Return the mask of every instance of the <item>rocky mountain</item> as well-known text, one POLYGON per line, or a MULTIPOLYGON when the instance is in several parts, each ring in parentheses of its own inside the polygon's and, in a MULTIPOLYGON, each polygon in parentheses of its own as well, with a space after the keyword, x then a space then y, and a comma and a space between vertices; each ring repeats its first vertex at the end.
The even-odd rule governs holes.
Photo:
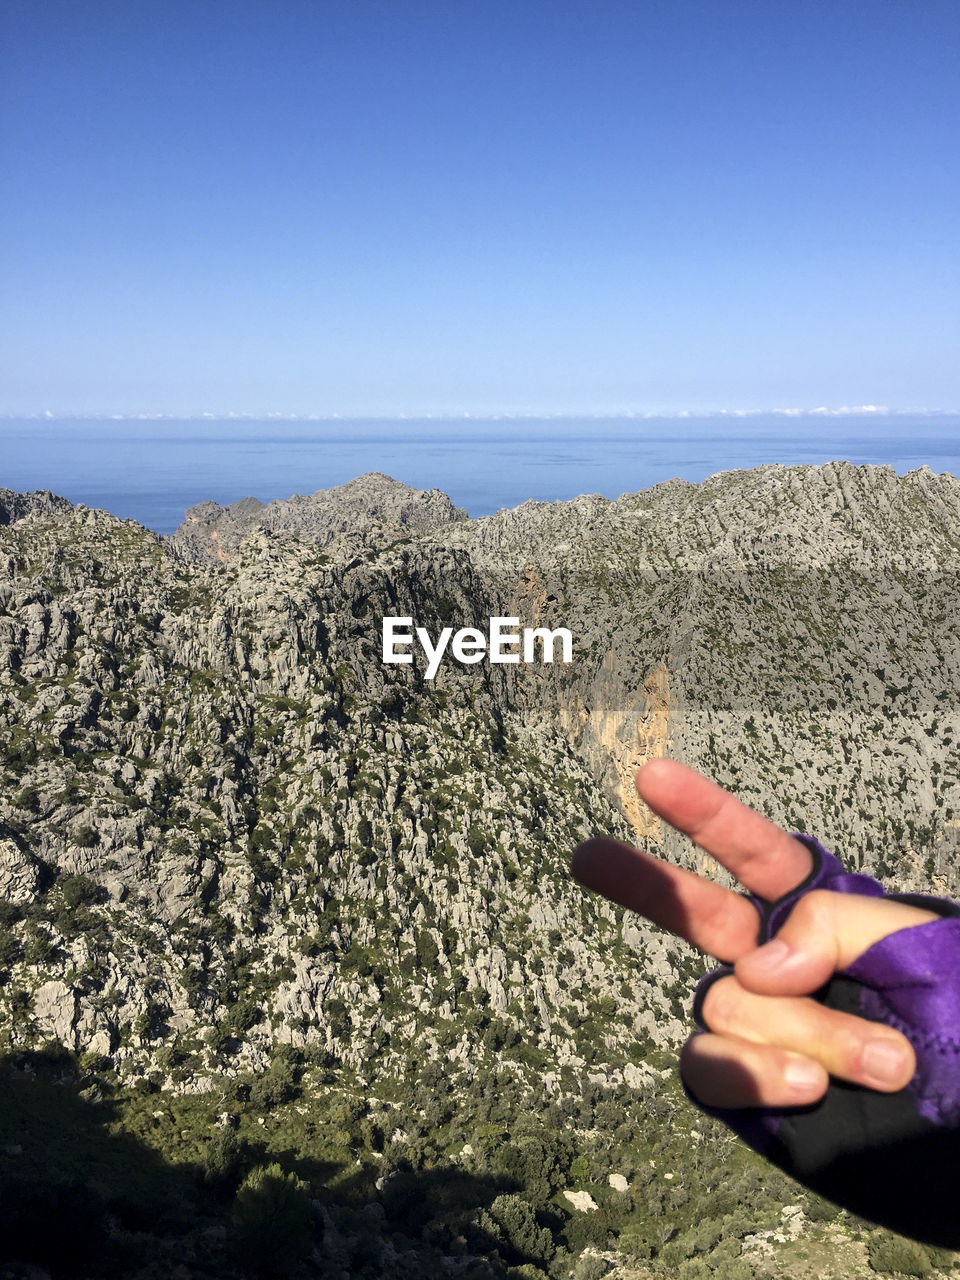
POLYGON ((30 514, 63 514, 71 510, 72 504, 67 500, 54 495, 48 491, 37 491, 31 494, 22 494, 0 487, 0 525, 8 525, 30 514))
POLYGON ((211 563, 223 562, 236 552, 243 538, 256 528, 283 533, 320 547, 346 537, 379 546, 395 537, 425 533, 467 518, 467 513, 456 506, 439 490, 417 491, 380 473, 369 473, 337 488, 265 503, 248 497, 225 508, 210 500, 189 509, 173 539, 181 551, 190 558, 211 563))
MULTIPOLYGON (((173 539, 49 496, 0 494, 0 1006, 14 1089, 51 1071, 120 1110, 124 1132, 234 1197, 227 1226, 218 1200, 160 1239, 170 1264, 198 1274, 270 1273, 271 1262, 234 1248, 259 1212, 289 1212, 304 1274, 601 1274, 632 1261, 658 1274, 687 1262, 745 1277, 763 1269, 737 1205, 768 1203, 774 1235, 790 1190, 742 1157, 738 1199, 702 1207, 729 1141, 676 1097, 667 1063, 684 1032, 688 988, 703 963, 680 944, 576 888, 566 873, 570 849, 588 832, 609 830, 697 866, 697 854, 639 809, 631 773, 645 759, 667 753, 704 770, 783 823, 821 836, 852 862, 904 887, 959 892, 957 571, 960 566, 960 483, 953 476, 837 464, 724 473, 695 486, 676 480, 632 496, 532 504, 471 521, 439 492, 419 493, 377 474, 288 502, 194 506, 173 539), (573 662, 440 663, 433 680, 416 645, 409 665, 381 661, 382 619, 407 616, 433 636, 503 616, 573 635, 573 662), (663 1170, 673 1159, 699 1171, 681 1197, 663 1170), (690 1214, 716 1228, 680 1247, 690 1214)), ((128 1273, 148 1228, 106 1175, 99 1193, 110 1244, 128 1273)), ((826 1208, 800 1196, 792 1239, 839 1228, 826 1208)), ((0 1180, 23 1173, 0 1150, 0 1180)))

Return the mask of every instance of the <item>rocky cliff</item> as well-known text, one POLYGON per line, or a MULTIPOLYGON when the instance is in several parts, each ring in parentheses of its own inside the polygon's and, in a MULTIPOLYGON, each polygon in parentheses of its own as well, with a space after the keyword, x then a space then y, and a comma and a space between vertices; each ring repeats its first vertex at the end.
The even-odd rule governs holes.
POLYGON ((295 1062, 305 1087, 395 1099, 428 1081, 444 1096, 494 1080, 545 1107, 580 1097, 585 1078, 642 1095, 659 1087, 659 1056, 682 1039, 685 993, 701 964, 687 949, 571 885, 565 866, 576 840, 599 829, 634 837, 696 866, 695 853, 660 828, 633 798, 631 771, 648 757, 669 753, 709 773, 786 825, 818 834, 853 862, 904 887, 959 891, 960 801, 958 755, 960 484, 953 476, 838 465, 724 473, 696 486, 676 481, 614 501, 591 496, 469 520, 440 493, 421 494, 376 474, 287 503, 200 504, 172 539, 47 495, 0 495, 0 945, 3 1029, 11 1052, 64 1045, 102 1082, 185 1098, 274 1080, 278 1062, 295 1062), (407 615, 434 634, 507 614, 525 626, 570 629, 575 661, 494 666, 446 661, 428 682, 423 665, 380 662, 381 621, 407 615))
POLYGON ((237 550, 242 540, 255 528, 279 532, 320 547, 343 538, 372 546, 384 545, 395 538, 425 533, 467 518, 467 513, 456 506, 439 490, 417 491, 380 473, 369 473, 337 488, 263 504, 254 498, 243 499, 225 508, 210 500, 189 509, 173 540, 186 557, 209 563, 226 562, 237 550))

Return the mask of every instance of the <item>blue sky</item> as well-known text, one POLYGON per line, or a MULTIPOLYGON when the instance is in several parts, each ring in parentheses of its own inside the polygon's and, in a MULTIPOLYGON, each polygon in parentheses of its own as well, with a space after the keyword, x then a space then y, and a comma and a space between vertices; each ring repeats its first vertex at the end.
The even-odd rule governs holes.
POLYGON ((0 255, 0 414, 576 414, 862 405, 949 410, 960 408, 957 139, 960 135, 960 9, 954 0, 661 0, 381 0, 0 0, 0 255))

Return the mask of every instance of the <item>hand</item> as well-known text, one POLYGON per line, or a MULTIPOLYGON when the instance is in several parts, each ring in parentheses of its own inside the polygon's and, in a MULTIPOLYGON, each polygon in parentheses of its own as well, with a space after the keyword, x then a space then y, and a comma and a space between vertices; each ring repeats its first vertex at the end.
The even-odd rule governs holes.
MULTIPOLYGON (((834 974, 890 933, 939 918, 932 912, 881 898, 813 890, 802 898, 774 939, 758 947, 758 913, 743 896, 610 838, 588 840, 574 852, 572 870, 577 879, 734 967, 734 973, 715 982, 704 999, 703 1018, 712 1031, 688 1039, 681 1056, 681 1073, 690 1092, 710 1107, 796 1107, 818 1101, 826 1091, 830 1075, 883 1092, 903 1089, 915 1071, 914 1052, 908 1040, 895 1029, 825 1007, 810 997, 834 974)), ((811 855, 804 845, 704 777, 676 762, 656 759, 637 772, 637 793, 662 817, 713 856, 752 893, 772 902, 798 886, 812 870, 811 855)))

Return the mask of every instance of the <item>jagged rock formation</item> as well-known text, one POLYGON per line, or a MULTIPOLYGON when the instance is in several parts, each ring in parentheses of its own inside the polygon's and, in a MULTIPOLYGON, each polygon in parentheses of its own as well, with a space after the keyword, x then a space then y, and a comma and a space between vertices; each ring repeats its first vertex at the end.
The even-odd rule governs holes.
POLYGON ((633 925, 623 932, 611 907, 586 899, 569 883, 564 865, 572 843, 595 828, 621 825, 560 733, 511 719, 501 669, 450 668, 432 689, 412 669, 379 663, 379 618, 405 612, 435 626, 439 609, 479 618, 492 610, 486 589, 462 552, 405 544, 359 562, 333 563, 310 547, 261 529, 221 571, 191 566, 153 535, 98 512, 71 512, 62 519, 26 518, 11 526, 0 585, 6 768, 0 818, 10 851, 4 872, 22 898, 32 864, 51 882, 10 926, 8 1010, 19 1009, 15 1044, 56 1037, 72 1048, 103 1055, 132 1076, 170 1068, 182 1084, 197 1088, 209 1073, 262 1065, 276 1040, 319 1050, 368 1073, 405 1071, 412 1042, 423 1061, 441 1058, 467 1075, 522 1032, 524 1059, 547 1070, 584 1069, 575 1031, 592 1017, 585 982, 612 996, 627 976, 640 983, 631 1027, 608 1015, 619 1071, 629 1066, 638 1041, 681 1031, 670 993, 641 981, 628 955, 639 949, 670 988, 674 948, 633 925), (610 947, 624 958, 624 974, 609 970, 610 947))
POLYGON ((644 814, 631 793, 632 769, 666 752, 710 773, 785 824, 819 834, 854 861, 906 888, 960 889, 960 772, 958 762, 960 483, 952 476, 835 464, 726 473, 694 486, 677 480, 625 498, 530 504, 474 522, 436 491, 423 495, 375 474, 308 498, 194 507, 173 540, 45 494, 0 496, 0 1013, 11 1049, 57 1041, 123 1082, 193 1094, 266 1073, 279 1045, 372 1097, 437 1070, 450 1088, 466 1088, 495 1070, 553 1100, 576 1096, 584 1077, 644 1090, 659 1078, 648 1059, 684 1036, 683 1001, 699 962, 686 949, 573 886, 565 867, 574 843, 597 828, 630 835, 698 866, 697 855, 644 814), (380 662, 381 618, 408 615, 430 631, 476 625, 497 614, 574 633, 573 664, 463 665, 448 659, 428 682, 419 656, 407 667, 380 662))
POLYGON ((417 491, 380 473, 368 473, 340 487, 263 504, 254 498, 246 498, 225 508, 210 500, 189 509, 173 540, 188 557, 213 563, 226 561, 237 549, 242 539, 256 528, 280 532, 321 547, 341 538, 384 544, 397 537, 426 533, 467 517, 467 513, 454 505, 440 490, 417 491))
POLYGON ((41 496, 4 504, 0 629, 5 784, 0 800, 1 873, 11 901, 35 903, 11 929, 9 1002, 24 1001, 20 1035, 36 1038, 69 1028, 68 1042, 146 1072, 173 1030, 190 1040, 188 1078, 258 1055, 277 1039, 322 1047, 352 1064, 393 1068, 391 1044, 422 1034, 424 1055, 477 1063, 466 1015, 474 1009, 481 1039, 495 1017, 555 1066, 584 1067, 573 1032, 588 1010, 579 991, 595 982, 598 997, 634 983, 630 1034, 615 1017, 598 1037, 622 1068, 636 1035, 675 1040, 681 1030, 659 983, 638 972, 636 951, 659 955, 661 980, 673 953, 567 883, 564 860, 579 834, 632 822, 642 837, 662 838, 633 801, 629 776, 641 760, 668 751, 718 777, 786 823, 822 834, 862 864, 910 886, 957 887, 957 631, 954 603, 960 532, 960 484, 951 477, 839 465, 723 474, 697 486, 675 481, 623 499, 534 504, 469 522, 438 494, 418 495, 378 475, 274 509, 279 531, 258 526, 214 567, 181 554, 197 523, 167 542, 130 523, 41 496), (384 666, 379 655, 381 617, 405 614, 431 630, 472 624, 499 613, 574 632, 577 655, 571 665, 464 666, 449 660, 428 684, 421 666, 384 666), (58 887, 63 876, 87 878, 93 916, 127 921, 113 962, 84 935, 64 937, 58 887), (623 972, 612 971, 590 936, 602 927, 621 939, 623 972), (337 540, 360 510, 370 515, 363 554, 337 540), (450 1023, 443 1045, 425 1021, 450 1023))
MULTIPOLYGON (((864 864, 918 883, 910 868, 919 864, 956 889, 957 705, 958 634, 955 605, 960 532, 960 482, 923 468, 899 479, 891 469, 836 463, 821 467, 767 467, 715 476, 698 486, 675 481, 614 502, 585 497, 568 504, 528 504, 454 532, 511 607, 532 617, 573 617, 579 640, 576 670, 527 670, 539 706, 558 705, 580 752, 597 764, 612 753, 622 800, 629 766, 662 747, 734 787, 785 824, 816 832, 864 864), (539 688, 545 680, 557 686, 553 704, 539 688)), ((672 855, 683 856, 682 841, 669 841, 672 855)))
POLYGON ((0 488, 0 525, 9 525, 32 514, 45 514, 49 515, 64 514, 72 509, 72 504, 66 499, 57 496, 46 490, 36 491, 30 494, 20 493, 4 488, 0 488))

